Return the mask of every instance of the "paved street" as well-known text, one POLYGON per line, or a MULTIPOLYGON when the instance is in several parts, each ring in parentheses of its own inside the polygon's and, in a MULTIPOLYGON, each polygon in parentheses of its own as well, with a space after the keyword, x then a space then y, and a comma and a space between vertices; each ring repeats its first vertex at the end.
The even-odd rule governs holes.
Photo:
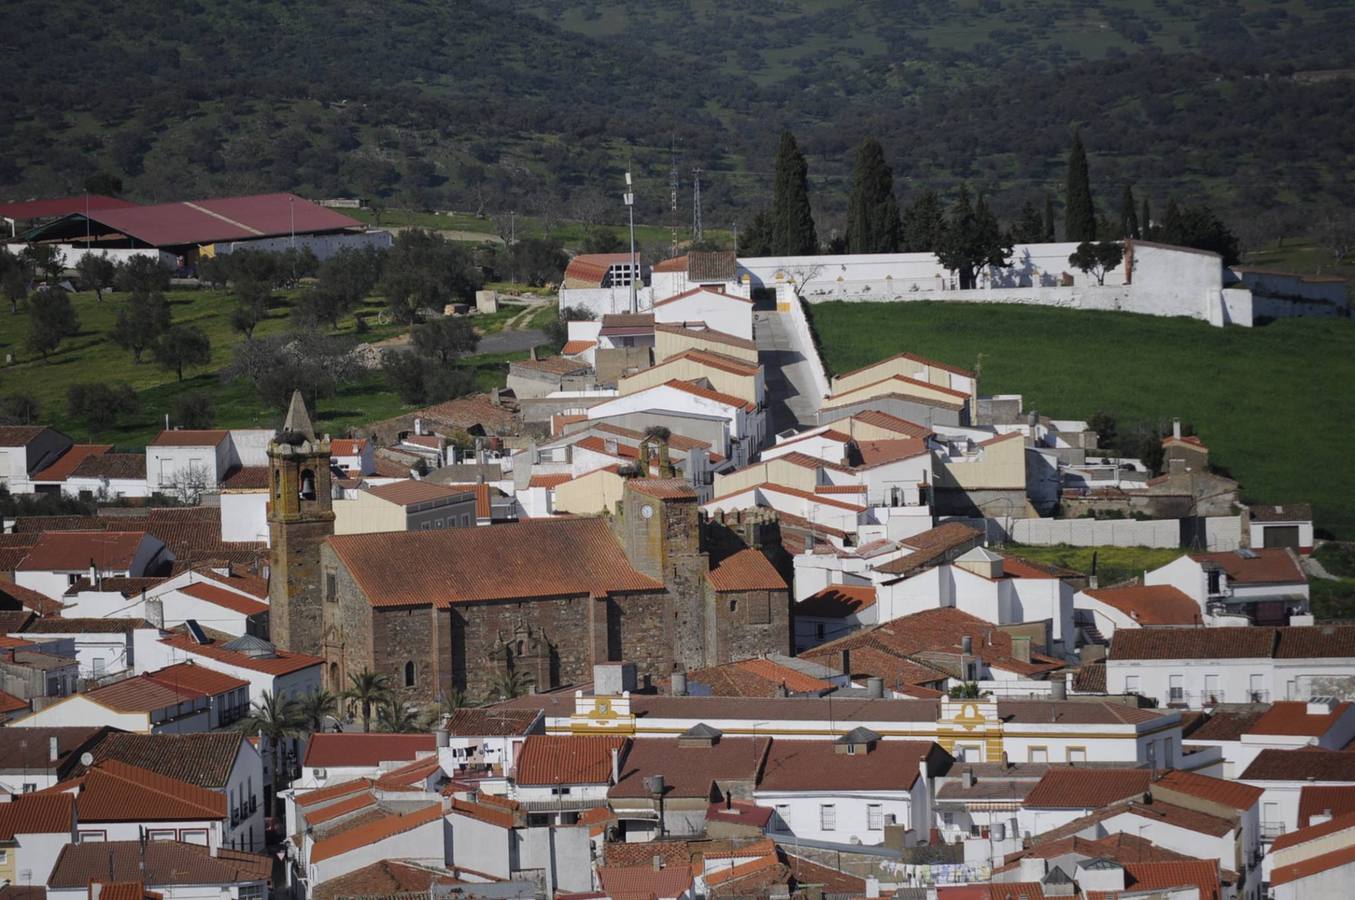
POLYGON ((765 373, 771 432, 776 433, 797 426, 815 426, 817 408, 807 362, 802 354, 793 347, 791 336, 783 321, 783 314, 772 310, 754 312, 756 342, 765 373))

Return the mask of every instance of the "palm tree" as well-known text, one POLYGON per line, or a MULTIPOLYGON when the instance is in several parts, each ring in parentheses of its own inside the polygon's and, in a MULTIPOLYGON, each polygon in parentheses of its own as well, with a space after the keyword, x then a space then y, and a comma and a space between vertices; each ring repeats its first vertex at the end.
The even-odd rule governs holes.
POLYGON ((296 702, 296 710, 300 719, 306 726, 308 731, 313 734, 323 731, 326 718, 336 717, 338 699, 332 692, 322 689, 318 689, 307 694, 296 702))
POLYGON ((282 700, 269 691, 264 691, 259 699, 254 702, 248 715, 242 719, 239 726, 242 731, 259 735, 267 744, 270 755, 274 805, 281 791, 286 787, 285 778, 279 763, 279 755, 282 743, 286 740, 297 735, 300 722, 296 702, 292 700, 282 700))
POLYGON ((388 676, 365 669, 358 673, 349 675, 351 686, 344 692, 344 696, 360 704, 362 713, 363 732, 369 732, 372 707, 381 703, 389 696, 390 688, 388 676))
POLYGON ((378 730, 383 732, 396 733, 408 733, 417 730, 420 724, 420 716, 416 708, 406 701, 397 697, 393 697, 380 704, 378 711, 378 730))
POLYGON ((470 702, 466 692, 460 688, 454 688, 450 693, 440 692, 437 705, 430 709, 425 716, 425 721, 428 728, 435 728, 439 726, 443 719, 454 715, 457 710, 476 705, 470 702))
POLYGON ((534 677, 525 671, 517 669, 509 669, 495 677, 491 684, 487 697, 488 702, 492 702, 510 699, 523 695, 530 691, 534 683, 534 677))

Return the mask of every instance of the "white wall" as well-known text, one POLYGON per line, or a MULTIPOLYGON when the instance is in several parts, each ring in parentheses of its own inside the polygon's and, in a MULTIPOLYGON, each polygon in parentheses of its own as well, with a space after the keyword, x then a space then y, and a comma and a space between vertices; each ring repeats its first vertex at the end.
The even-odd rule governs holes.
POLYGON ((821 791, 787 792, 757 790, 754 794, 756 805, 777 810, 772 822, 782 834, 793 834, 796 838, 873 846, 883 843, 884 831, 869 829, 868 806, 879 805, 884 816, 894 815, 896 823, 909 828, 913 827, 912 796, 908 790, 866 790, 850 792, 821 791), (835 826, 833 830, 822 829, 821 807, 830 804, 835 810, 835 826))
MULTIPOLYGON (((7 727, 91 727, 106 726, 134 733, 148 733, 152 731, 149 714, 142 712, 118 712, 95 702, 80 694, 76 694, 21 719, 10 721, 7 727)), ((202 730, 207 730, 205 721, 202 730)))
POLYGON ((165 446, 147 445, 146 450, 147 462, 146 466, 147 482, 152 489, 167 490, 172 484, 175 472, 193 467, 200 469, 206 474, 206 490, 213 490, 225 474, 230 465, 231 459, 230 440, 223 439, 220 445, 213 447, 165 446))
POLYGON ((268 545, 271 538, 267 522, 267 504, 269 495, 267 490, 253 491, 225 491, 220 496, 220 512, 222 540, 228 542, 261 541, 268 545))
POLYGON ((233 242, 224 242, 213 245, 215 253, 224 255, 242 249, 281 252, 293 246, 299 250, 309 248, 320 261, 328 259, 343 249, 357 249, 374 248, 380 250, 389 249, 393 243, 392 232, 381 230, 318 235, 311 234, 233 242))
POLYGON ((510 830, 452 810, 446 818, 452 832, 447 844, 448 865, 469 868, 502 879, 508 879, 512 873, 512 834, 510 830))
POLYGON ((734 299, 712 291, 699 290, 694 294, 657 303, 653 308, 656 324, 694 322, 705 322, 707 326, 717 331, 747 340, 753 340, 753 306, 750 300, 734 299))
POLYGON ((310 884, 312 888, 321 883, 383 860, 397 858, 441 866, 445 859, 444 840, 445 821, 442 817, 386 839, 377 841, 309 866, 310 884))

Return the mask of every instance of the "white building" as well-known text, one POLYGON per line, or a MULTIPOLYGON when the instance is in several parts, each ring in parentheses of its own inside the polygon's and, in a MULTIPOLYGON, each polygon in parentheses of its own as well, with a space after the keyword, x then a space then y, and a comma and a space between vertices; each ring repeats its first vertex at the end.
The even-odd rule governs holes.
POLYGON ((160 540, 145 532, 89 531, 44 531, 15 569, 15 583, 57 600, 61 600, 69 588, 82 578, 88 577, 93 584, 106 576, 139 578, 166 574, 174 556, 160 540))
POLYGON ((1206 614, 1217 616, 1245 616, 1255 624, 1274 625, 1287 624, 1291 615, 1303 615, 1308 613, 1309 585, 1295 551, 1288 547, 1269 548, 1187 554, 1162 567, 1145 573, 1144 585, 1171 585, 1194 600, 1206 614))

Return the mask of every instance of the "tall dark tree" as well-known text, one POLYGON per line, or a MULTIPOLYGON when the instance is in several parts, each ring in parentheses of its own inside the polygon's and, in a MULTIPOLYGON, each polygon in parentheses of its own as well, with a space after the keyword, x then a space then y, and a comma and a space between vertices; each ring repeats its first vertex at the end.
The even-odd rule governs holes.
POLYGON ((1056 239, 1056 223, 1054 203, 1054 197, 1050 194, 1046 195, 1044 218, 1044 242, 1054 242, 1056 239))
POLYGON ((773 252, 782 255, 813 255, 818 253, 818 242, 808 195, 807 164, 792 134, 788 131, 782 133, 776 159, 771 217, 772 221, 773 252))
POLYGON ((1091 192, 1086 154, 1079 132, 1074 131, 1068 158, 1065 206, 1065 240, 1080 242, 1096 240, 1097 232, 1095 207, 1091 192))
POLYGON ((163 294, 158 291, 147 293, 139 291, 132 294, 117 310, 115 322, 108 336, 117 345, 132 352, 134 363, 140 364, 142 353, 151 347, 154 343, 171 325, 171 310, 163 294))
POLYGON ((398 321, 412 325, 426 308, 440 312, 445 304, 455 298, 470 300, 483 281, 482 275, 466 248, 448 241, 438 234, 420 229, 410 229, 400 233, 387 255, 381 284, 389 309, 398 321))
POLYGON ((769 256, 774 255, 772 220, 770 210, 762 209, 757 212, 743 229, 738 232, 737 248, 739 255, 748 257, 769 256))
POLYGON ((153 355, 158 365, 166 370, 175 372, 178 381, 182 381, 184 368, 188 366, 201 366, 210 363, 211 353, 210 339, 202 329, 193 325, 179 325, 172 327, 162 334, 152 348, 153 355))
POLYGON ((1040 213, 1033 203, 1027 201, 1023 206, 1018 219, 1013 228, 1012 236, 1015 241, 1021 243, 1038 243, 1045 240, 1045 229, 1044 220, 1040 213))
POLYGON ((956 202, 943 232, 937 255, 943 265, 959 274, 961 290, 975 287, 979 270, 985 266, 1006 266, 1010 264, 1012 245, 981 195, 976 204, 971 204, 968 188, 962 185, 956 202))
POLYGON ((62 339, 77 334, 80 327, 80 320, 66 292, 60 288, 46 287, 34 293, 29 300, 29 310, 30 328, 26 343, 27 348, 45 358, 59 346, 62 339))
POLYGON ((1141 211, 1139 218, 1140 236, 1145 239, 1151 239, 1155 231, 1152 224, 1150 203, 1149 199, 1146 195, 1142 200, 1141 211))
POLYGON ((120 265, 114 279, 114 284, 118 291, 151 293, 157 291, 165 291, 169 289, 171 272, 154 258, 142 256, 130 258, 120 265))
POLYGON ((873 138, 866 138, 857 152, 848 209, 846 240, 848 253, 898 253, 901 240, 901 223, 898 205, 894 193, 892 170, 886 162, 881 144, 873 138))
POLYGON ((941 202, 935 192, 926 190, 910 203, 905 210, 902 217, 902 244, 901 249, 907 252, 934 252, 938 249, 945 226, 945 220, 941 202))
POLYGON ((1181 211, 1174 197, 1169 197, 1161 225, 1158 230, 1158 237, 1162 242, 1170 244, 1179 244, 1183 243, 1184 226, 1181 211))
POLYGON ((1140 237, 1140 226, 1131 184, 1126 183, 1123 192, 1120 213, 1120 238, 1125 239, 1136 239, 1140 237))
POLYGON ((105 256, 99 253, 87 252, 80 258, 75 267, 78 275, 81 286, 84 290, 93 290, 96 294, 96 302, 102 302, 102 295, 104 291, 112 286, 116 272, 116 264, 105 256))

